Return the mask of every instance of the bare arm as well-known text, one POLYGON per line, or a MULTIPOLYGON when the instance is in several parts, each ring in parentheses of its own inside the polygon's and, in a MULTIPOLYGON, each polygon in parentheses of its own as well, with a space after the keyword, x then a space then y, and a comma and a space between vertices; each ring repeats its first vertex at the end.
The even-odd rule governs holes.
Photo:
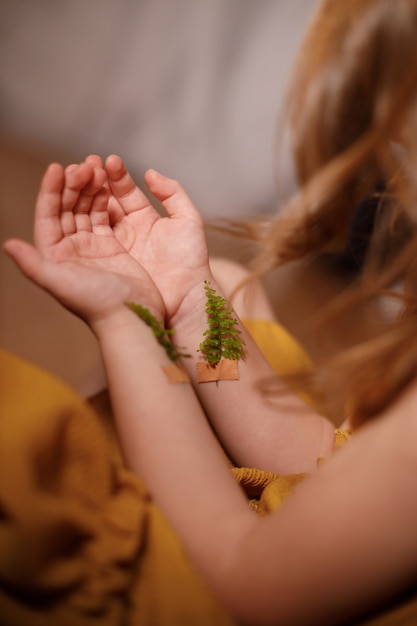
MULTIPOLYGON (((20 241, 8 241, 5 248, 27 275, 87 322, 100 340, 122 444, 128 464, 145 478, 155 499, 175 527, 195 565, 234 617, 244 624, 332 624, 352 616, 386 598, 408 584, 417 573, 417 501, 414 496, 417 467, 415 444, 417 432, 415 387, 383 417, 361 430, 344 450, 339 451, 313 476, 307 479, 279 510, 263 519, 251 512, 241 491, 232 478, 191 386, 170 386, 161 368, 169 361, 148 327, 123 304, 127 300, 140 300, 158 315, 163 316, 162 302, 150 277, 112 240, 112 233, 105 221, 101 190, 91 200, 69 201, 74 219, 64 210, 63 171, 56 165, 48 170, 38 200, 36 222, 36 248, 20 241), (86 205, 91 224, 86 224, 86 205), (183 494, 187 495, 187 506, 183 506, 183 494)), ((69 176, 75 196, 83 182, 69 176)))
POLYGON ((329 459, 316 475, 306 480, 281 508, 269 517, 257 521, 238 545, 227 577, 230 583, 228 600, 244 623, 267 624, 316 624, 320 625, 350 622, 353 617, 383 604, 408 586, 415 583, 417 571, 417 539, 415 531, 417 520, 417 502, 414 496, 417 465, 414 443, 417 427, 415 416, 417 391, 414 385, 412 392, 384 416, 356 434, 352 442, 329 459))
MULTIPOLYGON (((114 333, 102 327, 102 348, 109 370, 113 400, 127 457, 132 468, 145 477, 156 500, 179 534, 193 562, 234 617, 242 624, 284 624, 333 624, 372 608, 412 582, 417 570, 417 502, 414 497, 417 463, 413 444, 417 431, 415 420, 410 419, 410 409, 414 410, 416 391, 404 406, 359 432, 345 449, 337 452, 315 475, 307 479, 279 510, 266 518, 258 518, 251 513, 237 485, 232 480, 190 387, 171 389, 161 378, 155 391, 154 405, 145 406, 138 390, 139 377, 148 390, 151 383, 138 372, 132 375, 139 354, 113 344, 114 333), (154 410, 162 391, 170 399, 169 408, 154 410), (182 494, 186 494, 187 506, 183 506, 182 494), (132 388, 125 386, 130 376, 132 388), (121 392, 122 381, 126 393, 121 392)), ((132 345, 134 329, 123 323, 127 346, 132 345)), ((136 339, 143 359, 144 338, 136 335, 136 339)), ((145 368, 154 382, 158 379, 158 366, 154 372, 145 368)))
POLYGON ((305 481, 280 509, 266 518, 255 517, 248 508, 239 488, 233 481, 190 387, 171 388, 161 376, 159 365, 165 355, 159 355, 152 367, 144 359, 144 352, 155 353, 153 338, 148 336, 149 348, 142 328, 139 333, 135 321, 128 321, 124 315, 119 320, 126 343, 120 343, 122 337, 113 320, 97 329, 109 375, 112 396, 125 453, 131 467, 145 478, 156 500, 179 534, 192 560, 229 611, 242 624, 325 625, 351 619, 387 600, 413 581, 417 571, 417 502, 414 497, 417 463, 413 442, 417 434, 417 424, 414 416, 417 390, 378 421, 360 431, 346 448, 335 453, 315 475, 305 481), (162 393, 167 401, 161 408, 159 400, 162 393), (147 396, 139 392, 143 385, 147 396), (187 507, 182 505, 186 493, 187 507), (137 367, 138 360, 146 365, 137 367))
POLYGON ((384 417, 360 431, 346 448, 335 453, 314 476, 306 480, 281 508, 266 518, 259 518, 249 510, 246 500, 233 480, 191 387, 169 385, 160 367, 168 362, 147 328, 124 308, 107 320, 102 319, 93 328, 101 344, 119 433, 128 465, 145 479, 155 500, 177 531, 192 561, 215 593, 239 623, 251 625, 334 624, 354 617, 388 599, 412 582, 417 570, 417 502, 414 496, 417 466, 414 444, 417 434, 415 415, 416 392, 384 417))
MULTIPOLYGON (((331 454, 334 438, 334 428, 332 424, 317 414, 292 392, 282 381, 278 381, 280 390, 274 400, 267 399, 259 388, 261 383, 277 376, 265 359, 252 338, 240 322, 238 326, 246 343, 247 356, 238 363, 239 381, 220 381, 216 383, 196 383, 196 364, 201 359, 196 350, 207 327, 205 308, 204 285, 198 285, 194 290, 189 292, 175 321, 176 339, 180 345, 187 345, 195 348, 190 350, 192 357, 184 362, 194 383, 196 392, 216 432, 237 465, 264 468, 278 473, 311 472, 316 470, 318 457, 331 454)), ((216 287, 215 279, 211 278, 211 286, 216 287)))
MULTIPOLYGON (((201 217, 179 184, 153 171, 147 172, 145 179, 150 190, 166 208, 167 216, 161 218, 135 184, 118 157, 112 156, 107 161, 107 172, 113 194, 111 198, 114 233, 127 249, 149 272, 163 296, 167 312, 167 322, 176 332, 175 342, 186 347, 192 356, 183 363, 188 370, 200 400, 222 443, 236 464, 260 467, 282 473, 306 471, 314 471, 318 456, 328 456, 333 444, 333 426, 322 417, 316 414, 291 392, 284 383, 277 381, 281 389, 278 406, 270 406, 257 388, 260 381, 277 376, 264 358, 248 333, 241 327, 242 334, 247 344, 247 359, 239 363, 240 381, 200 384, 196 384, 196 362, 201 359, 197 352, 206 327, 204 280, 208 281, 221 294, 209 267, 207 246, 201 217)), ((98 164, 95 156, 91 161, 98 164)))

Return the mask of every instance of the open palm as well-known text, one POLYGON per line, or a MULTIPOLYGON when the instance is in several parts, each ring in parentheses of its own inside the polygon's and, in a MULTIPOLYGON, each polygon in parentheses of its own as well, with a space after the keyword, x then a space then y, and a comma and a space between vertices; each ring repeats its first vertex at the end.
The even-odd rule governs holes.
POLYGON ((164 317, 164 309, 161 297, 149 275, 126 250, 115 236, 109 220, 107 191, 103 186, 106 174, 100 169, 95 170, 88 164, 67 168, 66 173, 59 164, 52 164, 44 176, 36 203, 34 232, 35 246, 16 240, 7 243, 6 250, 30 278, 54 295, 62 304, 90 322, 115 310, 125 301, 135 301, 151 309, 160 317, 164 317))
MULTIPOLYGON (((163 296, 168 318, 172 320, 187 294, 196 286, 201 286, 207 277, 208 265, 208 252, 202 219, 189 198, 178 183, 151 170, 145 173, 145 181, 152 194, 161 202, 167 213, 163 218, 152 205, 147 197, 136 185, 119 157, 112 155, 106 160, 106 170, 112 194, 109 203, 112 224, 115 236, 123 246, 149 273, 163 296)), ((98 165, 97 157, 91 157, 86 161, 98 165)))

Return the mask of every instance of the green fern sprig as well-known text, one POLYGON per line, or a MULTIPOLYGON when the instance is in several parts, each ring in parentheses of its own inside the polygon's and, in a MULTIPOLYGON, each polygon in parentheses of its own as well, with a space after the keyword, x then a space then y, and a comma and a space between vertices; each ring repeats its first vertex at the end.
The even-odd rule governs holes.
POLYGON ((223 359, 239 360, 245 357, 246 352, 244 340, 240 337, 241 332, 236 326, 238 322, 235 316, 232 308, 228 306, 224 298, 216 294, 216 291, 211 287, 209 282, 205 281, 204 286, 207 300, 205 309, 209 327, 203 334, 206 338, 199 346, 199 351, 202 355, 204 360, 214 367, 223 359))
POLYGON ((182 352, 183 348, 179 348, 172 343, 170 337, 175 334, 175 331, 170 329, 165 329, 156 318, 152 315, 148 309, 132 302, 128 302, 125 304, 139 316, 151 329, 158 342, 164 349, 169 359, 175 363, 178 359, 191 357, 191 355, 182 352))

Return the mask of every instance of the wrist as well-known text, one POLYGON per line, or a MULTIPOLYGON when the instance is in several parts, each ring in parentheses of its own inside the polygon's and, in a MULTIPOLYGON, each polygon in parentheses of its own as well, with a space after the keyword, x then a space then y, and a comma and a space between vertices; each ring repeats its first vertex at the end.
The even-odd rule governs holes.
POLYGON ((172 335, 176 332, 165 328, 164 323, 157 318, 150 310, 137 304, 128 302, 121 307, 111 313, 96 319, 91 323, 91 327, 98 340, 101 345, 112 343, 115 337, 125 340, 131 340, 135 341, 140 337, 141 343, 146 336, 146 343, 151 337, 151 343, 164 353, 170 363, 174 364, 179 361, 183 357, 185 358, 190 356, 181 348, 176 345, 172 340, 172 335))
POLYGON ((96 337, 100 340, 101 337, 118 331, 117 330, 133 323, 135 319, 133 312, 129 310, 125 304, 122 302, 118 308, 108 311, 104 314, 96 316, 88 321, 88 324, 96 337))
POLYGON ((200 335, 205 328, 207 322, 206 309, 206 296, 204 286, 207 280, 215 290, 219 291, 215 278, 208 269, 193 286, 187 290, 186 294, 174 315, 167 320, 168 327, 175 330, 175 335, 182 335, 186 336, 196 334, 200 335))
POLYGON ((122 329, 126 330, 130 327, 139 324, 145 326, 145 322, 139 319, 136 315, 125 303, 121 303, 120 306, 102 315, 96 317, 89 322, 89 326, 99 341, 102 338, 112 333, 118 332, 122 329))
POLYGON ((175 333, 174 340, 180 345, 187 346, 187 350, 192 359, 186 359, 184 364, 188 370, 196 363, 200 365, 202 361, 208 363, 213 367, 225 359, 238 361, 245 357, 246 333, 236 313, 222 295, 214 277, 210 274, 210 278, 205 279, 201 284, 196 285, 194 289, 189 291, 174 322, 173 327, 175 333))

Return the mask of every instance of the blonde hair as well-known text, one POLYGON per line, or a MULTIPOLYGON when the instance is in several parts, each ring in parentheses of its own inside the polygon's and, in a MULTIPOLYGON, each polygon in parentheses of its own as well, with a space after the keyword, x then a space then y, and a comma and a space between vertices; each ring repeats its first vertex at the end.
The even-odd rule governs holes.
POLYGON ((326 251, 342 250, 348 239, 354 210, 362 200, 370 197, 382 181, 384 190, 380 197, 377 226, 370 238, 366 266, 354 290, 335 309, 371 300, 381 294, 403 299, 402 313, 387 322, 381 335, 336 356, 325 367, 316 369, 314 383, 334 391, 343 389, 356 424, 375 415, 396 398, 400 392, 417 374, 417 317, 416 312, 417 264, 417 239, 415 226, 417 213, 417 0, 323 0, 313 18, 297 57, 287 104, 289 127, 299 190, 280 216, 267 223, 253 227, 253 237, 260 242, 260 252, 255 261, 256 272, 265 272, 286 262, 326 251), (400 296, 390 290, 399 281, 405 292, 400 296), (393 140, 401 140, 402 150, 393 149, 393 140))
MULTIPOLYGON (((288 206, 285 220, 279 219, 272 223, 264 242, 271 243, 277 263, 301 257, 310 252, 341 248, 346 240, 352 213, 357 204, 374 191, 377 181, 383 178, 389 192, 396 181, 401 165, 390 147, 390 141, 397 137, 404 127, 416 126, 415 102, 417 93, 417 2, 413 0, 325 0, 320 5, 301 46, 295 66, 287 104, 293 154, 300 191, 288 206)), ((398 183, 394 192, 399 193, 398 183)))

